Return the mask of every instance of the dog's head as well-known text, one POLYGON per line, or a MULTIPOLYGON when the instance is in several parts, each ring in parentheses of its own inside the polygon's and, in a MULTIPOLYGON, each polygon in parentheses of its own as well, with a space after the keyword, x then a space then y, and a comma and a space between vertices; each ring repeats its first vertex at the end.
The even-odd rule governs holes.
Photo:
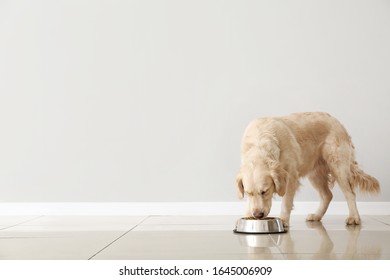
POLYGON ((271 209, 273 196, 276 192, 280 197, 285 195, 288 175, 286 171, 276 164, 271 165, 263 164, 251 164, 243 164, 242 166, 236 180, 238 193, 238 196, 241 200, 246 195, 248 198, 249 205, 248 214, 256 218, 262 218, 267 216, 271 209))

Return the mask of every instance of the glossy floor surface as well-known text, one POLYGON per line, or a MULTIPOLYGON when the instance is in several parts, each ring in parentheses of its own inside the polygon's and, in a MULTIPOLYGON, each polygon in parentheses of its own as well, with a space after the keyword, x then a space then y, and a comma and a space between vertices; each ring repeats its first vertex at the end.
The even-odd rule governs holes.
POLYGON ((73 259, 80 260, 87 259, 106 260, 137 259, 141 260, 152 259, 193 259, 197 260, 228 259, 390 259, 390 216, 362 216, 362 226, 344 226, 344 216, 326 216, 322 222, 305 222, 304 216, 293 216, 288 233, 252 235, 232 233, 238 216, 45 216, 30 217, 20 216, 9 217, 0 215, 0 259, 22 259, 26 260, 37 259, 43 260, 58 259, 69 260, 73 259))

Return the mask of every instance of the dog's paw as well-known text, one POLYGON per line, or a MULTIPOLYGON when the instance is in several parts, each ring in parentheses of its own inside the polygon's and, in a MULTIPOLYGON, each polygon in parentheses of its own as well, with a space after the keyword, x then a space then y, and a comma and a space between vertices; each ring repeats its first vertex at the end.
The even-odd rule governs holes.
POLYGON ((284 228, 288 228, 289 226, 289 221, 288 221, 285 219, 281 218, 282 223, 284 228))
POLYGON ((349 216, 345 221, 347 225, 360 225, 361 223, 360 217, 358 216, 349 216))
POLYGON ((310 214, 306 217, 306 221, 321 221, 322 217, 316 214, 310 214))

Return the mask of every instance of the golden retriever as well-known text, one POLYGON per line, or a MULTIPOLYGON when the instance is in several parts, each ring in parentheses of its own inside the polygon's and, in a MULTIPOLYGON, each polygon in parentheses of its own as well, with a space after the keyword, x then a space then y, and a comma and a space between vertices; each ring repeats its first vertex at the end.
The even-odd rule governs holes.
POLYGON ((283 197, 280 216, 285 226, 289 225, 290 215, 293 205, 294 196, 299 184, 299 178, 306 176, 320 195, 320 204, 316 212, 307 216, 307 221, 320 221, 326 211, 333 196, 331 190, 336 181, 339 185, 347 201, 349 214, 345 224, 352 225, 361 223, 357 208, 355 190, 359 187, 360 192, 375 193, 380 193, 379 181, 362 171, 355 160, 355 153, 351 138, 341 123, 329 114, 318 112, 310 113, 296 113, 283 117, 261 118, 252 121, 245 130, 241 145, 241 167, 236 179, 239 199, 247 195, 249 203, 248 215, 258 218, 266 217, 270 211, 273 197, 275 193, 283 197))

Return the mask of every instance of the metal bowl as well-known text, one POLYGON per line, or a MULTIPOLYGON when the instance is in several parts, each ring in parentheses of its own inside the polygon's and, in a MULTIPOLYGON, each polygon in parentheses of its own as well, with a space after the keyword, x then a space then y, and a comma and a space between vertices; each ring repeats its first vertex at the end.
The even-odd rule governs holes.
POLYGON ((249 217, 247 218, 241 218, 236 222, 236 226, 234 230, 235 233, 263 234, 276 233, 284 233, 288 230, 284 227, 281 219, 276 217, 268 217, 261 219, 254 219, 249 217))

